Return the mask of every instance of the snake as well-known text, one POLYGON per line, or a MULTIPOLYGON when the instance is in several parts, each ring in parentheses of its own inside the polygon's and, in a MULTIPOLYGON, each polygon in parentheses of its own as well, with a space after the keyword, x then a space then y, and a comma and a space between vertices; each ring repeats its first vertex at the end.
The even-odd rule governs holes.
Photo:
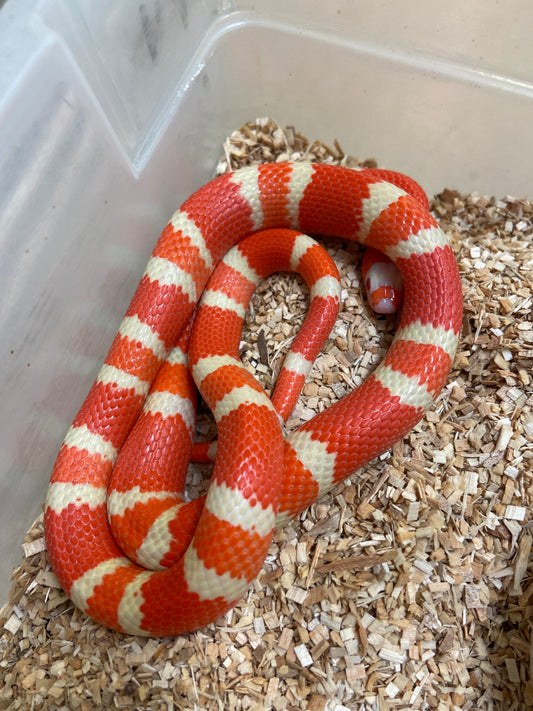
MULTIPOLYGON (((262 568, 275 529, 301 513, 316 500, 404 437, 430 408, 446 383, 459 341, 462 321, 462 293, 458 265, 447 237, 430 212, 424 190, 407 175, 383 169, 357 169, 302 161, 247 166, 209 181, 186 200, 161 233, 99 374, 62 442, 52 473, 43 509, 47 554, 60 584, 76 606, 99 623, 121 633, 149 636, 174 636, 197 630, 221 618, 242 598, 262 568), (244 281, 250 294, 261 275, 282 267, 304 272, 316 248, 308 234, 355 241, 386 256, 397 268, 403 283, 403 302, 393 340, 383 360, 359 386, 284 437, 283 422, 294 403, 279 380, 274 403, 240 361, 240 332, 247 296, 239 293, 244 281), (214 416, 217 427, 216 456, 207 494, 189 502, 181 490, 194 440, 195 384, 214 416), (136 510, 148 514, 137 528, 131 521, 136 510), (256 247, 245 246, 255 236, 256 247), (221 282, 210 282, 223 272, 221 282)), ((339 307, 334 269, 320 256, 326 275, 306 273, 312 300, 339 307)), ((307 334, 286 358, 285 376, 300 389, 314 356, 307 334)), ((324 331, 332 317, 310 316, 309 332, 324 331)))

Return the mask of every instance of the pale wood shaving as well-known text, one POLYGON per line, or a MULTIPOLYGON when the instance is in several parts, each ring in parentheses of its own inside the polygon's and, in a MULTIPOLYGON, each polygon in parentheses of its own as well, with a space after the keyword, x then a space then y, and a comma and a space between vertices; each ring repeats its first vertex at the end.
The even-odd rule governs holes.
MULTIPOLYGON (((72 606, 60 589, 45 556, 41 517, 32 527, 24 544, 22 564, 14 571, 10 601, 0 612, 0 709, 49 709, 90 711, 95 708, 158 709, 263 709, 316 711, 430 709, 437 711, 478 709, 516 711, 533 706, 533 680, 531 664, 533 598, 531 510, 533 491, 533 204, 520 198, 464 195, 445 188, 432 202, 432 210, 451 237, 462 275, 465 300, 464 333, 449 381, 432 412, 403 440, 285 528, 276 532, 264 569, 247 596, 223 619, 197 632, 174 639, 147 639, 118 635, 95 624, 72 606)), ((329 240, 326 245, 342 272, 343 307, 335 330, 315 366, 299 403, 287 426, 290 430, 358 385, 383 357, 394 332, 394 321, 371 316, 361 298, 358 246, 329 240)), ((242 345, 243 359, 269 390, 308 299, 298 278, 282 275, 262 284, 249 309, 242 345)), ((263 118, 234 132, 226 141, 218 173, 266 160, 312 160, 355 166, 363 163, 344 154, 340 146, 309 141, 295 130, 263 118)), ((211 427, 205 416, 199 427, 206 437, 211 427)), ((191 482, 201 486, 201 470, 195 470, 191 482)))

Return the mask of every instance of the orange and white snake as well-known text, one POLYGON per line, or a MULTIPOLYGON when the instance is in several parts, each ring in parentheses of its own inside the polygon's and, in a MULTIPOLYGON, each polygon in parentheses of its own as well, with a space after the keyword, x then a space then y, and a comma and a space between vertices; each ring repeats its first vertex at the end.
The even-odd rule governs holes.
POLYGON ((422 188, 404 175, 384 170, 357 170, 300 162, 247 167, 215 179, 193 194, 173 217, 161 235, 105 361, 58 454, 45 504, 45 537, 50 560, 62 587, 78 607, 102 624, 124 633, 147 635, 175 635, 201 627, 221 616, 241 598, 261 568, 275 527, 299 513, 321 495, 399 440, 418 422, 443 387, 457 348, 462 318, 462 293, 456 261, 445 235, 431 215, 422 188), (395 338, 384 360, 361 386, 284 438, 280 420, 289 414, 295 396, 285 394, 286 381, 301 387, 318 347, 309 345, 310 333, 326 336, 339 303, 335 269, 313 241, 292 231, 352 239, 383 252, 396 264, 403 279, 404 303, 395 338), (311 304, 303 337, 294 344, 272 402, 239 361, 239 340, 246 303, 259 279, 273 271, 288 268, 300 271, 310 286, 311 304), (183 490, 194 431, 195 403, 191 374, 217 422, 218 449, 207 497, 186 503, 183 490), (227 254, 208 285, 210 274, 227 254), (325 305, 327 316, 314 310, 325 305))

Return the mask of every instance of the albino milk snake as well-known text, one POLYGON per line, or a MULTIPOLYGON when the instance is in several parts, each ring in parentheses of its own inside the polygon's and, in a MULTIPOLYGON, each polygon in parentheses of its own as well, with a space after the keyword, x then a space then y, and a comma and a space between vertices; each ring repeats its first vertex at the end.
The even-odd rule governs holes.
POLYGON ((400 439, 418 422, 443 387, 455 354, 462 322, 462 293, 456 261, 446 237, 429 212, 426 197, 418 185, 402 174, 375 169, 357 170, 301 162, 248 167, 213 180, 187 199, 162 233, 100 373, 67 434, 55 464, 45 506, 45 535, 50 560, 61 585, 77 606, 99 622, 121 632, 146 635, 176 635, 199 628, 223 615, 243 595, 262 567, 273 530, 400 439), (403 277, 404 303, 395 338, 384 360, 362 385, 284 439, 280 419, 288 416, 295 397, 285 395, 285 379, 300 388, 318 347, 309 345, 309 332, 325 338, 339 303, 335 270, 314 242, 285 229, 263 233, 229 250, 249 235, 275 227, 359 241, 388 255, 403 277), (312 307, 303 338, 292 346, 272 404, 254 378, 241 366, 238 352, 243 313, 258 280, 275 269, 298 269, 310 285, 312 307), (218 431, 218 449, 208 496, 185 504, 183 489, 194 432, 194 390, 186 359, 202 396, 214 413, 218 431), (214 268, 229 251, 225 263, 218 267, 198 309, 189 342, 190 319, 214 268), (325 316, 313 310, 315 304, 334 308, 325 316))

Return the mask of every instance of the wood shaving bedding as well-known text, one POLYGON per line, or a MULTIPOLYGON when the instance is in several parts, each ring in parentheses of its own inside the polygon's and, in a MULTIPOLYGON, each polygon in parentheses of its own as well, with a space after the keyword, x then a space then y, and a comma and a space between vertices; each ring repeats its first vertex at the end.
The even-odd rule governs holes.
MULTIPOLYGON (((264 569, 246 597, 221 620, 197 632, 176 638, 127 637, 103 628, 78 611, 62 592, 46 558, 41 516, 27 533, 21 565, 14 571, 10 601, 0 610, 0 710, 180 709, 307 711, 494 710, 518 711, 533 706, 532 634, 533 594, 531 512, 533 486, 533 204, 524 199, 462 195, 446 188, 432 200, 432 211, 451 238, 463 280, 465 307, 463 335, 448 383, 435 406, 407 437, 275 534, 264 569)), ((296 427, 358 385, 383 357, 393 337, 394 320, 374 317, 362 301, 358 246, 334 240, 325 242, 341 273, 344 303, 337 325, 315 365, 287 429, 296 427)), ((305 311, 308 299, 298 277, 280 275, 262 284, 251 303, 243 336, 242 357, 268 390, 305 311)), ((309 160, 352 166, 376 164, 348 157, 338 144, 312 143, 296 131, 264 118, 244 126, 227 138, 217 173, 262 161, 309 160)), ((200 430, 209 433, 209 419, 201 418, 200 430)), ((194 470, 192 484, 200 483, 202 470, 194 470)))

